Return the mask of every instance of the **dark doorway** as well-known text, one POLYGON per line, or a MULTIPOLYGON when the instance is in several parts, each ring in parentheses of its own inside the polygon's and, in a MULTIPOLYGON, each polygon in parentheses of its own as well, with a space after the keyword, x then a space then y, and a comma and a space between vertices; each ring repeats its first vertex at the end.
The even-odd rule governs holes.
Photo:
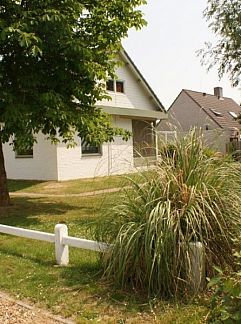
POLYGON ((133 154, 134 158, 145 157, 155 157, 156 153, 155 144, 155 135, 153 131, 153 129, 152 122, 143 120, 132 120, 133 145, 133 154))

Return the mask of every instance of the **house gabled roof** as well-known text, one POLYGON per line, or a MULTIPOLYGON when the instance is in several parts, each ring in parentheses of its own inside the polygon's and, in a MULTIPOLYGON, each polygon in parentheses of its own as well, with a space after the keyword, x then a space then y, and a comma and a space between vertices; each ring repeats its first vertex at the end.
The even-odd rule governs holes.
POLYGON ((150 97, 150 98, 154 100, 154 101, 157 105, 160 111, 166 113, 166 111, 164 107, 157 96, 152 89, 137 67, 133 61, 124 49, 123 49, 120 51, 120 55, 124 62, 127 63, 130 67, 132 71, 136 76, 138 80, 142 81, 143 85, 150 97))
POLYGON ((241 108, 233 99, 225 97, 219 98, 215 95, 208 94, 191 90, 183 89, 182 91, 186 93, 199 107, 205 111, 208 116, 221 128, 225 129, 234 127, 240 129, 241 125, 236 120, 235 116, 241 115, 241 108))

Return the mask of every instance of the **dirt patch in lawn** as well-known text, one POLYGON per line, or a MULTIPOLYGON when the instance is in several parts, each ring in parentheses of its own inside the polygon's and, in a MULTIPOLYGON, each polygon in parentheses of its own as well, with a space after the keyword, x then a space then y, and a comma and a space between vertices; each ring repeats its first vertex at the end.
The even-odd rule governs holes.
POLYGON ((43 189, 58 189, 66 187, 66 184, 57 182, 51 182, 53 183, 49 183, 43 186, 43 189))

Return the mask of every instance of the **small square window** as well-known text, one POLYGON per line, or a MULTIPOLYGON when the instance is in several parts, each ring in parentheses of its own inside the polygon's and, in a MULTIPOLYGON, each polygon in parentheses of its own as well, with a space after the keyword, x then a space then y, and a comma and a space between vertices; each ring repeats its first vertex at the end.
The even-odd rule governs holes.
POLYGON ((114 91, 114 80, 108 80, 106 83, 106 89, 109 91, 114 91))
POLYGON ((18 158, 33 158, 33 148, 28 148, 30 149, 18 149, 15 153, 15 157, 18 158))
POLYGON ((96 145, 87 143, 84 141, 82 141, 81 144, 82 155, 92 155, 90 154, 97 155, 101 155, 101 147, 100 145, 96 145))
POLYGON ((124 93, 124 82, 122 81, 116 81, 116 92, 124 93))
POLYGON ((229 114, 235 119, 239 118, 238 117, 238 116, 235 112, 231 111, 229 111, 229 114))
POLYGON ((214 109, 210 108, 210 112, 211 110, 213 112, 215 116, 219 117, 223 117, 223 114, 220 112, 214 109))

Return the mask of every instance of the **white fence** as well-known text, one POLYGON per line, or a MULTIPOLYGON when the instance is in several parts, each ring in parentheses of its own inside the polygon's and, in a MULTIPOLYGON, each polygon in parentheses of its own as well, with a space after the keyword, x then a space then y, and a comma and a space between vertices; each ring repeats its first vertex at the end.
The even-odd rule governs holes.
POLYGON ((62 265, 68 265, 69 261, 69 246, 100 252, 104 252, 109 248, 108 244, 74 237, 68 236, 68 227, 64 224, 56 224, 54 234, 43 232, 25 229, 9 226, 4 225, 0 225, 0 233, 13 235, 21 237, 27 238, 44 241, 52 243, 55 243, 55 252, 56 260, 57 264, 62 265))
MULTIPOLYGON (((64 224, 56 224, 54 234, 43 232, 25 229, 9 226, 4 225, 0 225, 0 233, 13 235, 21 237, 44 241, 52 243, 55 243, 55 252, 56 260, 57 264, 64 266, 69 264, 69 246, 100 252, 104 252, 109 249, 111 245, 94 241, 68 236, 68 227, 64 224)), ((205 261, 204 246, 199 242, 191 243, 191 255, 189 268, 190 280, 191 285, 194 292, 199 292, 197 291, 202 290, 205 284, 205 261)))
MULTIPOLYGON (((197 127, 197 132, 201 134, 205 145, 215 150, 224 154, 227 153, 226 148, 226 143, 230 142, 230 134, 231 136, 230 130, 218 129, 208 130, 198 129, 197 127)), ((184 136, 188 135, 189 131, 183 131, 179 129, 175 130, 161 131, 157 131, 157 136, 161 141, 162 142, 167 143, 171 143, 177 139, 183 138, 184 136)))

